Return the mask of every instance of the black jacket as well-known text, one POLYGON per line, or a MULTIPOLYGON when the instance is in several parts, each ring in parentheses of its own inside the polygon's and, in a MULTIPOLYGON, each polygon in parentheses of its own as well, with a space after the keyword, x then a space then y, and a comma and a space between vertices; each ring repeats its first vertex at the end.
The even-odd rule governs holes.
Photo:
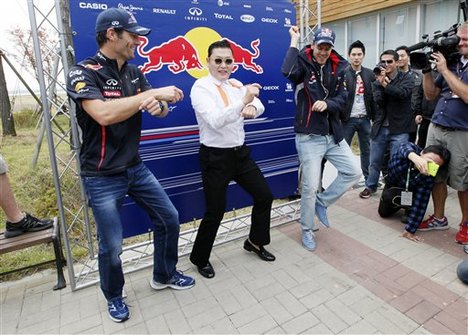
POLYGON ((296 101, 296 112, 294 128, 296 133, 323 135, 333 134, 336 143, 339 143, 343 138, 343 132, 340 119, 340 115, 345 106, 347 97, 347 92, 344 86, 344 71, 348 62, 333 50, 325 65, 322 67, 312 59, 312 50, 309 44, 304 49, 300 51, 296 48, 289 48, 282 65, 281 70, 285 77, 291 80, 296 87, 295 95, 296 101), (312 106, 316 100, 322 100, 327 102, 327 110, 323 112, 316 112, 312 111, 312 106))
POLYGON ((372 126, 371 139, 375 138, 384 122, 386 117, 388 120, 390 134, 397 134, 410 133, 416 131, 416 126, 413 113, 411 106, 411 99, 414 86, 414 80, 410 73, 397 72, 396 76, 385 88, 376 80, 373 84, 373 92, 376 109, 374 121, 372 126))
MULTIPOLYGON (((373 96, 372 89, 372 84, 375 80, 375 76, 373 72, 369 68, 362 67, 360 73, 359 73, 364 84, 364 101, 366 109, 367 115, 372 121, 375 116, 373 96)), ((350 66, 348 66, 345 71, 345 78, 346 88, 348 92, 348 97, 345 109, 344 108, 341 116, 341 120, 345 122, 349 120, 355 97, 356 83, 356 71, 350 66)))

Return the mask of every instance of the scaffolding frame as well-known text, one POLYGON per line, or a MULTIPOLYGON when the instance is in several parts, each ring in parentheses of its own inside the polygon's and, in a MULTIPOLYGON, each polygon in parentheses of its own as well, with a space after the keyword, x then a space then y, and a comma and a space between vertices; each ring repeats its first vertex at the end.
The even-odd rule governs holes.
MULTIPOLYGON (((38 7, 39 0, 27 0, 40 92, 41 101, 43 108, 42 122, 47 140, 57 202, 58 214, 67 263, 69 282, 72 291, 93 285, 99 281, 96 238, 93 233, 91 216, 87 206, 85 191, 80 175, 80 169, 78 161, 80 146, 80 133, 75 114, 75 105, 66 98, 66 77, 69 69, 74 63, 73 46, 71 40, 72 33, 69 21, 69 0, 55 0, 51 7, 44 10, 38 7), (41 27, 54 32, 59 37, 53 46, 39 40, 38 31, 41 27), (55 60, 53 73, 48 73, 44 70, 42 58, 44 54, 54 55, 55 60), (60 127, 57 119, 64 116, 68 121, 68 127, 60 127)), ((144 240, 125 246, 121 255, 124 273, 128 273, 152 266, 153 262, 153 252, 152 233, 148 233, 144 240)), ((247 236, 249 232, 250 222, 250 214, 237 215, 234 210, 234 217, 222 222, 214 245, 220 245, 247 236)), ((272 209, 271 222, 272 228, 299 219, 299 199, 274 205, 272 209)), ((308 32, 302 35, 305 42, 312 31, 308 25, 310 14, 320 21, 320 0, 316 11, 309 11, 308 0, 301 0, 301 29, 308 32)), ((188 255, 193 245, 196 229, 194 223, 193 227, 182 231, 179 240, 179 256, 188 255)))
POLYGON ((299 29, 301 38, 299 42, 299 49, 302 49, 305 45, 310 44, 311 37, 315 29, 321 27, 321 0, 311 0, 316 5, 311 8, 308 0, 300 0, 298 5, 299 7, 299 29), (314 23, 312 26, 310 25, 311 19, 314 23))

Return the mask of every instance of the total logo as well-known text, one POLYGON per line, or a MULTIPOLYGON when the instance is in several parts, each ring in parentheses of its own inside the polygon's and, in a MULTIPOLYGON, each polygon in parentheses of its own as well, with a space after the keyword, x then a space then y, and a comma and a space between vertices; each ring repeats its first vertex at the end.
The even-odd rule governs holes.
POLYGON ((103 3, 97 3, 83 2, 79 2, 79 8, 86 9, 97 9, 104 10, 108 9, 108 5, 103 3))
POLYGON ((285 93, 286 92, 291 92, 293 91, 293 87, 291 83, 286 83, 285 93))
POLYGON ((249 47, 245 47, 237 42, 225 37, 223 38, 219 33, 212 29, 207 27, 196 27, 187 32, 185 35, 180 35, 156 45, 149 40, 145 35, 139 37, 141 43, 137 47, 136 51, 139 56, 146 60, 139 68, 145 74, 155 71, 159 71, 165 67, 174 74, 186 72, 191 76, 197 79, 205 76, 209 73, 206 67, 207 52, 208 46, 212 43, 224 39, 230 43, 233 54, 234 64, 232 72, 236 71, 241 67, 247 71, 251 71, 257 74, 263 73, 263 68, 257 63, 257 59, 260 55, 260 39, 251 40, 249 47))
POLYGON ((233 17, 230 15, 226 14, 214 13, 214 17, 217 19, 228 20, 233 20, 233 17))
POLYGON ((284 27, 289 27, 293 24, 291 24, 291 19, 286 17, 284 20, 284 27))

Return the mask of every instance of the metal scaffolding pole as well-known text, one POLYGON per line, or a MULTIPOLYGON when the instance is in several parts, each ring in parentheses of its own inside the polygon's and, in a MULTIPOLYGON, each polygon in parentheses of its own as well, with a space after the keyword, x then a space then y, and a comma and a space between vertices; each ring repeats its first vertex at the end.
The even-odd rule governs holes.
POLYGON ((317 27, 321 27, 321 0, 312 0, 313 4, 311 5, 308 0, 300 0, 299 5, 299 24, 301 39, 299 42, 299 49, 310 43, 310 39, 314 31, 317 27), (311 19, 314 23, 311 27, 311 19))

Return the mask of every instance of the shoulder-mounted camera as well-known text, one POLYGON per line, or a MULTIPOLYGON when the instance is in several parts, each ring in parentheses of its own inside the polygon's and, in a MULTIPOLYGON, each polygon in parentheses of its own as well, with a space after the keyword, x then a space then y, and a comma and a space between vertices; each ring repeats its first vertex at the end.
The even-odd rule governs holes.
POLYGON ((422 69, 430 67, 431 54, 435 52, 440 52, 445 58, 448 64, 455 62, 458 56, 458 49, 459 37, 456 35, 459 24, 455 24, 445 31, 436 31, 430 40, 428 34, 422 35, 423 41, 409 47, 410 52, 410 59, 411 67, 415 69, 422 69), (425 49, 422 51, 414 51, 414 50, 425 49))

